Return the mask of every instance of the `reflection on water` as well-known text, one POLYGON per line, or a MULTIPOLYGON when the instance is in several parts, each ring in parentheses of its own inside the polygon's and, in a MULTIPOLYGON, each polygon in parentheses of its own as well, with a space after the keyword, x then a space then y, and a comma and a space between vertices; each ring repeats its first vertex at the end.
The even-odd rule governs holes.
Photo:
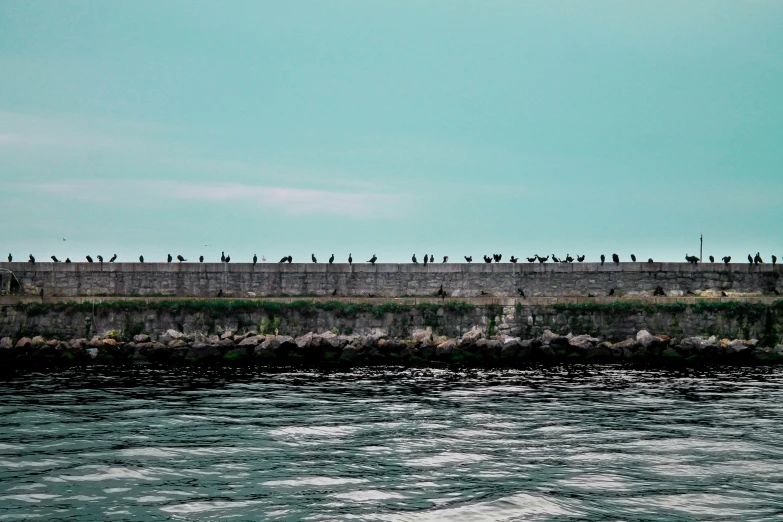
POLYGON ((537 368, 524 371, 357 370, 349 373, 267 372, 235 368, 215 369, 95 368, 5 376, 0 391, 0 520, 368 520, 393 521, 466 520, 495 521, 522 520, 783 520, 783 368, 650 371, 610 367, 537 368))

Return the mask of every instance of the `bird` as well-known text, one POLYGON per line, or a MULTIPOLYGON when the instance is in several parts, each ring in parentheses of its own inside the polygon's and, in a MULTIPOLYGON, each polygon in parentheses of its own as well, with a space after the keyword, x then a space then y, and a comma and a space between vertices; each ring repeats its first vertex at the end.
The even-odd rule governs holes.
POLYGON ((448 256, 444 256, 443 259, 442 263, 447 263, 448 261, 448 256))
POLYGON ((577 261, 581 263, 584 261, 586 256, 584 255, 580 255, 582 256, 577 256, 577 261))
POLYGON ((516 264, 518 262, 518 258, 516 258, 512 255, 509 260, 512 263, 516 264))
POLYGON ((104 261, 102 256, 101 255, 97 255, 98 262, 99 261, 102 265, 103 261, 104 261))
POLYGON ((349 265, 353 264, 352 263, 352 256, 349 252, 348 261, 349 265))
POLYGON ((539 256, 538 259, 539 263, 542 264, 546 263, 549 259, 549 256, 548 256, 545 258, 543 258, 539 256))
POLYGON ((748 256, 748 260, 750 264, 753 264, 754 260, 752 256, 749 253, 748 256))
POLYGON ((182 262, 187 261, 182 255, 178 255, 177 258, 179 262, 182 262))
POLYGON ((115 254, 110 258, 109 262, 111 263, 115 262, 117 258, 117 254, 115 254))
POLYGON ((372 298, 376 297, 376 295, 372 293, 370 293, 369 292, 368 297, 372 298))
POLYGON ((199 257, 199 262, 202 263, 204 262, 204 256, 202 255, 200 256, 199 257))
POLYGON ((140 255, 139 257, 139 261, 140 263, 144 263, 144 259, 143 255, 140 255))
POLYGON ((614 294, 614 289, 611 289, 608 294, 608 296, 613 296, 614 294))
POLYGON ((430 256, 429 262, 432 263, 434 262, 434 257, 435 256, 431 255, 430 256))
POLYGON ((480 293, 480 295, 484 296, 489 295, 488 293, 482 290, 480 293))
POLYGON ((710 255, 709 258, 710 262, 713 263, 714 263, 715 259, 714 256, 710 255))
POLYGON ((731 260, 731 256, 724 256, 722 259, 723 263, 727 265, 729 264, 731 260))
POLYGON ((28 262, 32 264, 35 264, 35 259, 33 255, 31 253, 29 256, 28 262))
POLYGON ((649 258, 648 260, 648 264, 650 264, 654 263, 653 258, 649 258))
POLYGON ((262 253, 262 262, 266 262, 265 254, 264 256, 262 253))
POLYGON ((87 262, 89 263, 93 263, 93 260, 91 256, 87 255, 86 258, 87 262))
POLYGON ((492 262, 492 258, 486 255, 483 255, 483 260, 484 258, 485 263, 490 263, 492 262))
POLYGON ((427 266, 428 262, 428 256, 426 253, 424 256, 424 266, 427 266))
POLYGON ((723 297, 727 297, 727 293, 725 291, 721 291, 721 296, 723 297))
POLYGON ((221 297, 223 293, 223 291, 224 290, 220 289, 217 295, 217 297, 221 297))
POLYGON ((536 261, 537 259, 537 257, 528 257, 525 259, 529 262, 527 263, 532 263, 536 261))
POLYGON ((43 300, 44 296, 44 288, 41 288, 39 294, 41 299, 43 300))
POLYGON ((471 263, 472 261, 472 256, 464 256, 465 259, 467 263, 471 263))
POLYGON ((524 292, 521 288, 517 288, 517 292, 519 295, 519 296, 524 298, 526 297, 524 292))
POLYGON ((630 256, 632 260, 632 262, 636 262, 636 256, 634 254, 630 254, 632 255, 630 256))
POLYGON ((60 262, 57 258, 56 256, 52 255, 51 258, 54 263, 58 263, 60 262))
POLYGON ((553 253, 552 255, 552 261, 556 263, 559 263, 560 261, 559 257, 558 259, 553 253))
POLYGON ((333 253, 329 259, 329 264, 332 264, 333 263, 335 258, 334 254, 333 253))
POLYGON ((66 263, 71 263, 71 260, 69 258, 65 258, 67 259, 63 262, 66 263))
POLYGON ((412 263, 417 264, 418 264, 418 262, 415 254, 413 254, 412 257, 412 263))
POLYGON ((311 259, 313 263, 317 263, 317 260, 315 256, 313 255, 315 254, 311 254, 311 259))
POLYGON ((444 299, 446 295, 446 293, 443 289, 443 284, 441 284, 439 289, 437 293, 437 295, 444 299))
POLYGON ((600 258, 601 262, 601 266, 603 266, 605 261, 605 255, 603 254, 601 254, 600 258))
POLYGON ((335 288, 333 292, 332 291, 331 295, 334 296, 337 294, 337 289, 335 288))
POLYGON ((63 241, 66 241, 66 238, 62 238, 63 241))
POLYGON ((567 254, 566 258, 565 259, 566 262, 571 263, 574 261, 574 258, 569 255, 571 254, 567 254))
POLYGON ((255 253, 252 259, 253 265, 257 264, 257 261, 258 259, 256 254, 255 253))
POLYGON ((662 286, 657 286, 655 290, 653 295, 656 296, 664 296, 665 294, 665 293, 662 286))
POLYGON ((502 254, 493 254, 493 259, 494 259, 496 263, 501 262, 502 258, 502 254))
POLYGON ((173 259, 171 254, 168 254, 167 257, 167 262, 170 263, 171 263, 173 259))
POLYGON ((225 259, 225 263, 229 263, 230 261, 230 256, 226 256, 225 259))
POLYGON ((757 253, 754 260, 756 263, 757 264, 763 264, 764 262, 762 258, 761 257, 759 252, 757 252, 757 253))
POLYGON ((285 256, 280 259, 279 263, 283 263, 287 262, 287 256, 285 256))
POLYGON ((368 260, 369 263, 373 265, 374 265, 377 260, 377 257, 374 253, 370 260, 368 260))
POLYGON ((224 252, 222 252, 221 257, 221 262, 225 262, 226 261, 226 257, 224 252))
POLYGON ((771 256, 772 261, 772 265, 774 266, 776 265, 777 257, 774 255, 771 256))
MULTIPOLYGON (((289 255, 287 258, 287 261, 290 265, 292 262, 292 256, 289 255)), ((228 264, 229 260, 229 259, 228 256, 226 261, 228 264)))
POLYGON ((685 258, 687 262, 691 263, 692 264, 698 264, 700 260, 699 257, 695 256, 689 256, 687 253, 685 257, 685 258))
POLYGON ((12 254, 10 252, 8 255, 8 262, 11 263, 13 258, 12 254))
POLYGON ((612 255, 612 259, 615 264, 619 264, 620 262, 619 256, 616 253, 612 255))

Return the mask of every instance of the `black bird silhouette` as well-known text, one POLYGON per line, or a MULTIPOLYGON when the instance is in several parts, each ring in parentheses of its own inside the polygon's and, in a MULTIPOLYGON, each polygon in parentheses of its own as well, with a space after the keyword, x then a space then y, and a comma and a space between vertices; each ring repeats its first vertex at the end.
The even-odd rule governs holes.
POLYGON ((317 260, 315 256, 313 255, 315 254, 311 254, 311 259, 313 263, 317 263, 317 260))
POLYGON ((335 258, 334 254, 332 254, 328 261, 330 265, 331 264, 333 263, 335 258))
POLYGON ((31 253, 29 256, 28 262, 34 264, 35 264, 35 259, 33 255, 31 253))
POLYGON ((60 262, 57 258, 57 257, 53 255, 52 257, 51 255, 51 258, 54 263, 58 263, 60 262))
POLYGON ((497 254, 493 254, 492 257, 495 262, 500 262, 500 256, 497 254))
POLYGON ((600 258, 601 262, 601 266, 603 266, 605 261, 605 255, 603 254, 601 254, 600 258))
POLYGON ((174 260, 173 259, 170 253, 169 255, 168 253, 167 258, 167 262, 170 263, 174 260))
POLYGON ((757 253, 754 260, 755 260, 756 264, 763 264, 764 262, 762 258, 761 257, 759 252, 757 252, 757 253))
POLYGON ((86 258, 87 262, 89 263, 93 263, 93 260, 91 256, 87 255, 86 258))
POLYGON ((664 290, 663 290, 662 286, 657 286, 654 292, 654 296, 664 296, 665 294, 664 290))
POLYGON ((771 256, 773 266, 776 265, 777 257, 774 255, 771 256))
POLYGON ((748 256, 748 260, 750 264, 753 264, 754 260, 752 256, 749 253, 748 256))
POLYGON ((584 255, 580 256, 577 256, 577 261, 581 263, 584 261, 586 256, 584 255))
POLYGON ((445 298, 446 293, 443 289, 443 284, 441 284, 439 289, 437 293, 437 295, 441 297, 442 299, 445 298))
POLYGON ((528 257, 525 259, 529 262, 527 263, 533 263, 537 260, 537 256, 533 256, 535 257, 528 257))
POLYGON ((731 260, 731 256, 724 256, 722 259, 723 263, 727 265, 729 264, 731 260))
POLYGON ((429 262, 432 263, 434 262, 434 257, 435 256, 431 255, 430 256, 429 262))
POLYGON ((710 262, 713 263, 714 263, 715 259, 714 256, 710 255, 709 258, 710 262))
POLYGON ((225 263, 229 263, 230 261, 230 256, 226 256, 225 259, 225 263))
POLYGON ((117 258, 117 254, 115 254, 110 258, 109 262, 111 263, 115 262, 117 258))
POLYGON ((217 295, 217 297, 222 297, 223 292, 222 289, 220 289, 217 295))
POLYGON ((428 255, 425 254, 424 257, 424 263, 423 261, 424 266, 427 266, 428 262, 428 255))
POLYGON ((97 256, 98 261, 102 264, 103 262, 104 261, 102 256, 100 255, 97 256))
POLYGON ((567 254, 565 261, 568 263, 572 263, 574 260, 574 258, 569 255, 571 254, 567 254))
POLYGON ((649 258, 648 260, 648 264, 650 264, 654 263, 653 258, 649 258))
POLYGON ((721 296, 723 297, 727 297, 727 295, 725 291, 721 291, 721 296))
POLYGON ((512 263, 516 264, 518 262, 518 258, 516 258, 512 255, 509 260, 512 263))
POLYGON ((558 259, 553 253, 552 255, 552 261, 556 263, 559 263, 560 261, 559 257, 558 259))
POLYGON ((71 260, 69 258, 65 258, 67 259, 63 262, 67 263, 71 263, 71 260))
POLYGON ((472 261, 472 256, 464 256, 465 259, 467 263, 471 263, 472 261))
POLYGON ((337 289, 335 288, 333 292, 332 291, 331 295, 334 296, 337 294, 337 289))
POLYGON ((199 257, 199 262, 202 263, 204 262, 204 256, 202 255, 200 256, 199 257))
POLYGON ((486 255, 483 256, 485 263, 490 263, 492 262, 492 258, 486 255))
POLYGON ((616 264, 619 264, 620 262, 619 256, 616 253, 612 255, 613 262, 616 264))
POLYGON ((412 263, 417 264, 418 264, 417 258, 416 257, 414 253, 412 256, 412 263))
POLYGON ((8 261, 9 263, 12 262, 13 257, 11 253, 9 253, 8 256, 8 261))
POLYGON ((546 263, 549 259, 549 256, 548 256, 545 258, 543 258, 539 256, 538 259, 539 263, 542 264, 546 263))
POLYGON ((698 264, 700 260, 697 256, 689 256, 687 253, 685 257, 685 258, 687 262, 691 263, 692 264, 698 264))
POLYGON ((632 262, 636 262, 636 256, 633 254, 631 254, 631 256, 632 262))
POLYGON ((480 295, 484 296, 489 295, 488 293, 482 290, 480 293, 480 295))
POLYGON ((144 259, 143 255, 140 255, 139 257, 139 261, 140 263, 144 263, 144 259))
POLYGON ((370 260, 368 260, 369 263, 373 265, 374 265, 377 260, 377 257, 374 253, 370 260))
POLYGON ((517 288, 517 292, 519 295, 519 296, 524 298, 526 297, 524 292, 521 288, 517 288))
POLYGON ((39 294, 41 299, 43 300, 44 296, 44 290, 45 289, 41 288, 39 294))
POLYGON ((179 262, 182 262, 187 261, 182 255, 178 255, 177 258, 179 262))
POLYGON ((257 263, 257 256, 258 255, 254 254, 252 262, 253 262, 253 265, 256 265, 257 263))
MULTIPOLYGON (((290 265, 292 262, 292 256, 289 255, 287 259, 287 261, 290 265)), ((229 259, 230 258, 227 258, 227 263, 229 259)))
POLYGON ((442 263, 447 263, 448 261, 448 256, 444 256, 443 259, 442 263))
POLYGON ((348 261, 349 265, 353 264, 352 263, 352 256, 349 252, 348 261))
POLYGON ((221 257, 221 262, 225 262, 226 261, 226 257, 224 252, 222 252, 221 257))
POLYGON ((608 294, 608 296, 613 296, 614 294, 614 289, 611 289, 608 294))
POLYGON ((279 262, 279 263, 283 263, 287 262, 287 256, 284 256, 279 262))

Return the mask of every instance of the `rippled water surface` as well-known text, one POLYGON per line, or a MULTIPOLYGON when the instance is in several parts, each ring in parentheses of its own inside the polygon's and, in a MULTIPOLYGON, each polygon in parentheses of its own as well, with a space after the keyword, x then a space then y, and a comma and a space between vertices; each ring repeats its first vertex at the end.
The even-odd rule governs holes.
POLYGON ((398 521, 439 520, 783 520, 783 370, 777 368, 645 371, 616 367, 455 372, 390 369, 327 374, 303 372, 278 373, 233 369, 89 369, 5 376, 0 382, 0 520, 381 520, 398 521))

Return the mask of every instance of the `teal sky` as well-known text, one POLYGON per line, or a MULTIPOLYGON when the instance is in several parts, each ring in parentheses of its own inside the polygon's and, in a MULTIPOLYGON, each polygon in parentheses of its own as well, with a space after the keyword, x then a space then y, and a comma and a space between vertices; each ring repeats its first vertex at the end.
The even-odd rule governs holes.
POLYGON ((783 186, 783 2, 774 0, 604 1, 266 1, 0 1, 0 249, 23 261, 30 252, 40 259, 119 254, 121 260, 161 260, 169 253, 216 260, 223 249, 237 261, 264 254, 272 262, 289 253, 298 261, 352 253, 356 260, 407 261, 413 252, 460 260, 464 254, 587 254, 593 260, 602 252, 672 261, 697 252, 700 232, 705 235, 705 253, 743 260, 748 252, 783 255, 780 230, 783 186))

